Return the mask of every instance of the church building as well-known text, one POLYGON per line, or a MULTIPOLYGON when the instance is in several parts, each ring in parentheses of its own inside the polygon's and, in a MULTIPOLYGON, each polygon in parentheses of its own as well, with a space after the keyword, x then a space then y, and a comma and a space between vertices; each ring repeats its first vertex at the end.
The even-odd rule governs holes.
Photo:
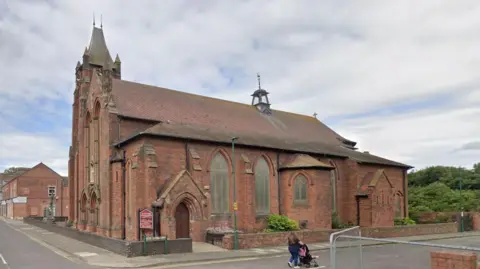
POLYGON ((371 227, 392 226, 395 218, 408 216, 407 171, 411 166, 356 150, 356 143, 340 135, 315 117, 276 110, 269 100, 269 93, 252 77, 252 96, 245 96, 246 103, 227 101, 139 83, 122 79, 121 64, 119 54, 113 59, 106 45, 103 29, 94 26, 91 39, 75 69, 76 80, 73 105, 72 140, 69 156, 70 204, 69 219, 73 220, 76 228, 105 236, 129 240, 139 240, 141 232, 139 225, 139 210, 147 208, 153 212, 152 229, 144 231, 149 235, 173 238, 191 238, 195 241, 204 241, 207 231, 232 231, 235 212, 238 231, 243 232, 262 231, 266 226, 266 216, 273 214, 285 215, 297 221, 302 229, 331 229, 334 216, 344 223, 371 227))

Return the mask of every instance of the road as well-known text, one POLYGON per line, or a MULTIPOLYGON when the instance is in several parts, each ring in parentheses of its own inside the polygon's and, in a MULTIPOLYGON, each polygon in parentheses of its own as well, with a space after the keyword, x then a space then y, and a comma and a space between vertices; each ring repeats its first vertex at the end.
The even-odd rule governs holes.
MULTIPOLYGON (((430 251, 446 250, 444 249, 410 245, 379 245, 377 246, 363 247, 363 268, 368 269, 407 269, 430 268, 430 251)), ((187 266, 180 266, 177 268, 190 269, 258 269, 287 268, 287 261, 288 257, 282 256, 283 257, 262 258, 236 262, 209 264, 198 263, 187 266)), ((352 247, 353 248, 338 249, 336 269, 360 269, 360 253, 358 248, 352 247)), ((430 243, 462 246, 480 247, 480 237, 474 237, 470 238, 465 238, 441 240, 431 241, 430 243)), ((312 253, 319 256, 317 260, 321 268, 330 269, 329 250, 312 253)), ((476 254, 480 256, 480 252, 476 254)))
MULTIPOLYGON (((65 259, 65 253, 55 252, 41 242, 31 239, 23 233, 12 228, 0 219, 0 269, 98 269, 70 257, 65 259)), ((363 268, 374 269, 403 269, 430 268, 430 251, 435 250, 442 250, 428 247, 409 245, 382 245, 378 246, 363 247, 363 268)), ((287 262, 288 256, 283 255, 266 258, 250 258, 237 261, 201 262, 187 265, 177 264, 155 267, 154 268, 212 269, 253 269, 287 268, 287 262)), ((358 247, 337 249, 337 269, 360 269, 360 253, 358 247)), ((432 241, 429 243, 464 246, 480 247, 480 237, 463 238, 432 241)), ((317 260, 321 268, 330 269, 329 250, 312 253, 319 256, 317 260)))
POLYGON ((59 255, 41 244, 31 239, 22 233, 11 228, 5 222, 0 220, 0 269, 66 269, 93 269, 94 267, 89 266, 78 261, 72 261, 59 255))

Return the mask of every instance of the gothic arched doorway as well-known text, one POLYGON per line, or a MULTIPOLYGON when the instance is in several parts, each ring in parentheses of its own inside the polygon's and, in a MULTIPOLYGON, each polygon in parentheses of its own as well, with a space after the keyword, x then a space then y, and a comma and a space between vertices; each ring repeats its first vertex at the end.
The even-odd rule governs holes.
POLYGON ((178 205, 175 212, 176 230, 176 238, 189 238, 190 236, 190 217, 188 208, 183 202, 179 204, 178 205))

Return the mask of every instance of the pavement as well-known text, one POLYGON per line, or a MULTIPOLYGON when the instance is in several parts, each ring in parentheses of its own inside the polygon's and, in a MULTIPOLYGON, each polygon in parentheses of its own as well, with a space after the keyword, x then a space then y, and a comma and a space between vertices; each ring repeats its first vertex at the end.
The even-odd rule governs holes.
MULTIPOLYGON (((433 250, 439 250, 439 248, 405 245, 373 245, 363 248, 363 268, 366 269, 427 269, 431 268, 430 259, 430 252, 433 250)), ((223 263, 219 261, 216 263, 197 263, 179 267, 185 269, 252 269, 250 268, 260 269, 283 268, 288 269, 287 264, 288 256, 282 255, 278 255, 273 257, 253 258, 243 261, 223 263)), ((357 248, 353 247, 351 248, 341 248, 337 253, 337 258, 336 269, 360 269, 361 259, 357 248)), ((462 237, 464 238, 447 239, 435 241, 435 244, 480 246, 480 237, 462 237)), ((316 260, 320 266, 316 268, 327 269, 332 269, 329 257, 329 250, 320 250, 313 253, 319 256, 316 260)))
POLYGON ((73 269, 91 269, 95 268, 74 257, 73 256, 71 259, 64 257, 68 255, 57 250, 53 251, 45 246, 44 243, 33 238, 30 238, 19 232, 17 232, 10 227, 4 222, 0 221, 0 269, 62 269, 66 268, 73 269))
MULTIPOLYGON (((217 264, 221 264, 222 268, 235 268, 230 266, 241 266, 236 268, 241 268, 242 264, 257 264, 261 268, 264 261, 269 261, 268 267, 275 263, 286 267, 286 260, 289 255, 286 246, 250 249, 231 251, 218 248, 208 244, 200 243, 194 246, 194 252, 192 253, 150 256, 127 258, 111 252, 64 236, 49 232, 40 228, 19 221, 3 219, 0 223, 0 252, 9 264, 22 263, 36 264, 35 267, 11 267, 6 269, 27 268, 68 268, 59 264, 63 263, 81 264, 85 267, 76 267, 72 264, 67 267, 72 269, 81 268, 164 268, 198 266, 207 265, 211 267, 217 264), (43 261, 51 266, 39 267, 37 261, 43 261), (12 252, 12 245, 18 244, 17 250, 12 252), (46 256, 35 254, 47 252, 50 254, 46 256), (8 244, 3 243, 4 238, 8 238, 8 244), (50 262, 61 259, 61 263, 50 262), (31 244, 32 240, 39 244, 31 244), (24 247, 28 243, 32 246, 24 247), (33 261, 29 262, 32 257, 33 261)), ((396 238, 405 241, 431 241, 451 239, 453 243, 471 242, 475 247, 480 247, 480 232, 442 234, 396 238)), ((320 254, 321 266, 329 266, 329 259, 328 255, 330 244, 323 242, 308 244, 311 252, 320 254)), ((362 248, 368 253, 379 253, 376 248, 387 251, 393 246, 386 246, 384 242, 362 241, 362 245, 370 247, 362 248)), ((348 251, 354 251, 353 254, 358 254, 358 248, 352 247, 356 244, 350 240, 341 239, 337 244, 339 254, 348 251)), ((407 251, 417 247, 401 245, 393 245, 394 248, 407 251)), ((354 260, 355 255, 349 254, 347 259, 339 259, 345 261, 354 260)), ((0 257, 0 269, 4 269, 1 265, 0 257)), ((428 259, 430 254, 426 253, 428 259)), ((394 269, 390 265, 389 269, 394 269)))

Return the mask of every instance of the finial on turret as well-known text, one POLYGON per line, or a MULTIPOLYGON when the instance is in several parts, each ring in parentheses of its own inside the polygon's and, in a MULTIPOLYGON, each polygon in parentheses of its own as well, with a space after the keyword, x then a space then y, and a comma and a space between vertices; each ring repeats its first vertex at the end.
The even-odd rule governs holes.
POLYGON ((261 74, 257 73, 258 87, 258 89, 261 89, 261 80, 260 75, 261 74))
POLYGON ((93 25, 95 28, 95 14, 93 11, 93 25))

